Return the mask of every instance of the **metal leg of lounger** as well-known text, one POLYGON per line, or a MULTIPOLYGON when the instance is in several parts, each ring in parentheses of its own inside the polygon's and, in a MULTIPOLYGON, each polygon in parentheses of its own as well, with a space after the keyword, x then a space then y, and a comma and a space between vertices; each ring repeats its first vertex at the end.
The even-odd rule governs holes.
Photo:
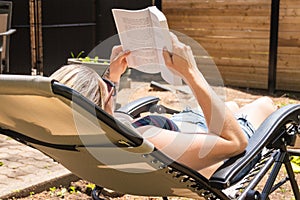
MULTIPOLYGON (((287 181, 290 181, 291 186, 296 200, 300 200, 300 196, 298 183, 297 182, 295 178, 295 175, 292 168, 290 161, 290 154, 288 153, 287 152, 286 146, 285 146, 281 148, 283 148, 282 158, 283 164, 284 164, 288 175, 285 181, 282 181, 283 183, 287 181)), ((279 182, 278 186, 280 184, 279 182)))
POLYGON ((289 158, 289 154, 287 154, 287 156, 285 158, 285 162, 284 162, 286 169, 290 182, 294 195, 296 200, 300 200, 300 196, 299 187, 297 182, 295 178, 295 175, 292 168, 289 158))
POLYGON ((269 177, 263 190, 261 195, 261 199, 268 199, 268 195, 270 194, 282 185, 288 181, 290 181, 293 192, 296 200, 300 200, 300 197, 298 185, 295 179, 295 177, 291 164, 290 165, 289 155, 287 152, 285 147, 283 147, 283 148, 277 156, 274 166, 269 177), (284 164, 285 165, 288 176, 288 177, 283 180, 274 186, 273 186, 277 176, 281 168, 282 164, 284 164))
POLYGON ((273 188, 274 183, 283 163, 285 155, 285 152, 280 152, 275 160, 274 166, 271 172, 263 190, 261 196, 262 198, 260 199, 267 199, 269 194, 270 194, 273 188))
POLYGON ((91 194, 92 199, 95 200, 104 200, 114 198, 118 198, 124 196, 124 195, 125 194, 114 191, 109 190, 100 186, 96 186, 93 190, 91 194))
POLYGON ((91 194, 92 199, 95 200, 106 200, 104 199, 99 197, 102 192, 104 188, 99 186, 96 186, 93 190, 91 194))

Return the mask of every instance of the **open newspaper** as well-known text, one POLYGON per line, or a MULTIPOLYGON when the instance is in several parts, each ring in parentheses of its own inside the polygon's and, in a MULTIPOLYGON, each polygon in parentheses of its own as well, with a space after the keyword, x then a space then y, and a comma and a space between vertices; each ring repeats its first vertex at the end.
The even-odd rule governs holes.
POLYGON ((113 14, 120 40, 124 50, 130 50, 131 53, 127 60, 129 67, 148 73, 161 73, 162 78, 169 83, 175 85, 183 84, 181 78, 170 71, 165 65, 162 53, 163 48, 167 48, 171 53, 172 49, 172 44, 166 17, 161 11, 154 6, 152 6, 147 8, 138 10, 112 9, 113 14))

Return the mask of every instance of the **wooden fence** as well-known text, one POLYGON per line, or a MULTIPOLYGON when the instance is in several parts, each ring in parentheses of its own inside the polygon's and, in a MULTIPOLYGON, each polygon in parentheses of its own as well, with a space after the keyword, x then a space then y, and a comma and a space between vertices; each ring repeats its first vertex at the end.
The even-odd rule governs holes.
MULTIPOLYGON (((268 88, 269 43, 270 33, 270 22, 271 0, 167 0, 162 1, 162 8, 167 17, 170 29, 174 30, 187 35, 196 41, 207 51, 208 55, 212 58, 219 70, 225 85, 264 89, 268 88)), ((278 49, 276 89, 283 90, 300 91, 300 4, 299 0, 281 0, 280 7, 278 49)), ((193 53, 203 61, 204 56, 200 54, 196 51, 193 53)))

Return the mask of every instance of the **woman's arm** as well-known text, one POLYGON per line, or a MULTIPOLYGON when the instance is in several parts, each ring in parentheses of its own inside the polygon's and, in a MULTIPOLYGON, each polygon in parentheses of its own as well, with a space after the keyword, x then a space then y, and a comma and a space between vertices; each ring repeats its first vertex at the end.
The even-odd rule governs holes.
POLYGON ((220 136, 228 140, 238 143, 243 147, 247 141, 238 123, 230 111, 225 104, 217 95, 209 85, 197 67, 192 51, 190 47, 180 42, 174 34, 170 34, 172 35, 173 48, 173 52, 172 56, 168 51, 164 51, 163 55, 164 55, 165 62, 169 69, 180 75, 191 88, 197 100, 203 111, 208 126, 209 132, 220 136))
MULTIPOLYGON (((214 171, 218 168, 213 168, 215 167, 226 159, 235 155, 238 154, 233 148, 232 142, 214 134, 206 133, 185 133, 177 132, 159 128, 154 126, 149 125, 147 126, 142 126, 137 128, 138 132, 145 138, 154 144, 156 148, 157 148, 163 152, 174 160, 184 164, 192 168, 197 171, 205 169, 209 171, 214 171)), ((211 174, 205 174, 206 171, 202 171, 203 175, 209 176, 211 174)))
MULTIPOLYGON (((186 134, 180 133, 178 134, 171 131, 160 130, 148 137, 148 139, 160 148, 171 147, 173 142, 178 140, 175 138, 181 138, 183 143, 193 137, 192 141, 182 155, 180 159, 191 166, 197 167, 202 167, 219 162, 227 158, 243 152, 247 145, 247 140, 242 131, 237 121, 234 117, 230 110, 226 107, 224 103, 211 88, 197 67, 190 47, 178 41, 177 37, 173 35, 173 53, 171 54, 165 50, 164 50, 163 54, 165 62, 169 69, 175 73, 180 75, 191 88, 198 102, 202 109, 209 129, 209 133, 203 134, 186 134), (201 160, 194 160, 198 157, 201 160)), ((142 127, 138 129, 144 133, 148 132, 146 127, 142 127)), ((178 146, 175 146, 173 150, 176 151, 178 146)))
POLYGON ((115 83, 119 83, 121 75, 126 71, 128 65, 127 62, 126 57, 131 53, 128 51, 123 51, 122 46, 118 45, 120 46, 117 46, 113 47, 112 52, 110 59, 110 63, 109 72, 110 70, 108 77, 111 81, 115 83))

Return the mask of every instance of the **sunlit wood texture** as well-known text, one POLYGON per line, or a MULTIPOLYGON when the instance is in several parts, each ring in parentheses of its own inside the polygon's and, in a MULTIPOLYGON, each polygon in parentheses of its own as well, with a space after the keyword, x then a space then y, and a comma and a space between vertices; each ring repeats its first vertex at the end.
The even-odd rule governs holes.
POLYGON ((37 75, 43 75, 43 52, 42 31, 42 0, 29 0, 30 25, 30 29, 31 49, 31 60, 32 74, 37 75))
MULTIPOLYGON (((164 0, 162 5, 163 11, 166 15, 169 24, 169 28, 187 35, 199 43, 207 52, 211 57, 217 66, 222 76, 225 85, 252 88, 257 88, 268 89, 268 83, 269 42, 270 32, 270 22, 271 0, 209 0, 164 0)), ((278 47, 277 76, 277 84, 276 89, 300 91, 300 7, 299 0, 280 0, 280 10, 278 47)), ((204 57, 198 65, 206 64, 204 60, 210 58, 204 57)), ((201 57, 201 50, 200 53, 193 49, 196 56, 201 57)), ((209 70, 209 65, 203 68, 209 70)))

